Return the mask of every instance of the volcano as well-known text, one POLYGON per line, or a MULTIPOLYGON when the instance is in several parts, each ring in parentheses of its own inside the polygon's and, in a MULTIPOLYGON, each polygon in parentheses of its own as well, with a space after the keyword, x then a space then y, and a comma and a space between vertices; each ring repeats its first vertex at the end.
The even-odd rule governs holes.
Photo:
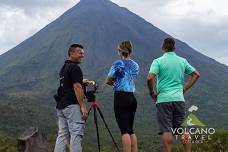
MULTIPOLYGON (((58 73, 67 56, 67 50, 71 43, 79 43, 83 45, 85 49, 85 58, 81 66, 85 78, 96 80, 100 84, 98 91, 97 98, 105 115, 111 123, 114 119, 112 97, 113 92, 111 88, 103 84, 103 82, 112 63, 119 58, 117 52, 117 44, 123 40, 131 40, 134 48, 132 58, 140 65, 140 73, 136 83, 136 94, 138 101, 138 108, 136 116, 136 127, 138 131, 148 131, 150 135, 154 127, 156 128, 155 107, 149 97, 146 84, 146 76, 153 60, 161 55, 160 46, 164 38, 171 36, 163 31, 127 9, 119 6, 108 0, 82 0, 54 21, 46 26, 38 32, 15 47, 0 56, 0 110, 2 114, 0 118, 0 133, 8 134, 13 134, 20 130, 25 126, 36 125, 49 129, 56 128, 55 120, 54 101, 52 97, 55 92, 58 85, 58 73)), ((227 129, 228 125, 228 95, 227 91, 228 85, 228 67, 200 53, 181 40, 176 39, 176 53, 181 56, 185 57, 201 74, 200 80, 186 95, 186 100, 187 106, 193 105, 197 105, 200 109, 197 115, 209 126, 217 127, 223 129, 227 129)), ((115 124, 113 130, 117 130, 115 124)))

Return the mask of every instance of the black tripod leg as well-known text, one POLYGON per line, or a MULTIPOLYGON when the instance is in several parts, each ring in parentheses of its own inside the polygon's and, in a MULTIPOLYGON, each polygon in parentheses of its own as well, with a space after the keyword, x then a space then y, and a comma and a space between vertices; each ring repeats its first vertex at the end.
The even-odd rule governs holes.
POLYGON ((96 107, 94 107, 94 121, 96 128, 97 137, 98 147, 99 152, 101 151, 100 145, 100 141, 99 132, 98 125, 97 116, 96 107))
POLYGON ((100 116, 102 119, 105 125, 105 126, 109 133, 116 148, 118 152, 120 152, 120 150, 110 130, 111 129, 109 129, 107 124, 101 111, 99 107, 97 105, 97 109, 100 115, 100 116))

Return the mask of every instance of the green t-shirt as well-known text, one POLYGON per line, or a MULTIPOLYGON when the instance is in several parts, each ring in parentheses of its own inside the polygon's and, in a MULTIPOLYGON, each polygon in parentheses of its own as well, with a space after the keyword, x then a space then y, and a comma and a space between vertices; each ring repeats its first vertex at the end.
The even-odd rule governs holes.
POLYGON ((165 52, 164 55, 159 58, 155 59, 152 63, 149 73, 154 73, 157 77, 157 92, 158 94, 157 99, 157 103, 168 102, 185 101, 184 98, 183 94, 184 74, 188 74, 189 75, 196 70, 195 69, 195 68, 190 65, 186 59, 178 56, 173 52, 165 52))

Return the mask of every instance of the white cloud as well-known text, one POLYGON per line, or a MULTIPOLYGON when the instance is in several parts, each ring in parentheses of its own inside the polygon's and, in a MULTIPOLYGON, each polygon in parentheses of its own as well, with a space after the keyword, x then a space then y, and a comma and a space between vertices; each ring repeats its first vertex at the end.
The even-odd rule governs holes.
MULTIPOLYGON (((8 7, 4 7, 0 8, 0 17, 1 21, 0 28, 0 38, 1 36, 0 42, 1 46, 1 50, 6 50, 11 46, 16 44, 18 39, 21 41, 24 37, 25 38, 30 35, 29 31, 23 30, 22 29, 29 25, 26 25, 28 20, 27 21, 27 17, 24 14, 23 10, 19 9, 11 9, 10 12, 8 7)), ((30 25, 32 26, 27 28, 35 28, 33 24, 30 25)))
POLYGON ((210 0, 176 0, 150 1, 149 0, 139 4, 136 0, 133 0, 130 2, 125 2, 132 12, 133 11, 147 19, 150 22, 161 29, 175 37, 187 43, 192 47, 201 52, 219 61, 228 65, 228 60, 224 60, 228 58, 228 52, 227 54, 228 46, 227 40, 228 38, 228 12, 226 6, 228 5, 228 1, 224 0, 216 0, 218 1, 210 0))
POLYGON ((59 2, 60 3, 55 3, 55 6, 51 5, 54 1, 50 4, 50 0, 42 1, 37 0, 35 1, 29 1, 25 0, 17 1, 13 0, 9 0, 2 3, 0 5, 0 18, 1 22, 0 27, 0 54, 1 54, 14 47, 21 42, 37 32, 41 29, 46 25, 55 19, 63 13, 68 9, 73 6, 73 1, 67 5, 63 5, 64 0, 58 0, 59 2))
MULTIPOLYGON (((228 1, 224 0, 170 0, 144 0, 140 1, 136 0, 111 0, 121 6, 126 7, 130 10, 141 16, 156 26, 168 33, 181 40, 186 42, 191 46, 199 51, 228 65, 228 52, 227 54, 228 44, 226 41, 228 38, 228 12, 226 6, 228 5, 228 1)), ((1 22, 0 27, 0 54, 15 46, 39 30, 76 4, 80 0, 35 0, 31 1, 25 0, 0 0, 0 18, 1 22)))
POLYGON ((191 46, 197 50, 215 59, 228 65, 228 61, 224 59, 228 57, 228 52, 227 54, 228 46, 227 40, 228 38, 228 23, 227 19, 228 17, 228 13, 225 6, 227 6, 228 2, 223 0, 214 1, 212 0, 200 0, 202 1, 194 0, 177 0, 164 6, 160 13, 161 13, 164 19, 157 20, 158 26, 178 38, 186 42, 191 46), (163 20, 164 22, 160 22, 163 20))

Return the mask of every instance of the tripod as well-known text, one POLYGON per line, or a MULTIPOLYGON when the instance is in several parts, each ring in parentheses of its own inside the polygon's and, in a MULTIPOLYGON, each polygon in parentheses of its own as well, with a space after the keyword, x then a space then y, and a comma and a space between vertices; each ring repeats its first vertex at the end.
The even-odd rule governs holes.
POLYGON ((100 139, 99 132, 98 123, 97 114, 97 110, 98 112, 98 113, 100 116, 105 126, 109 133, 110 137, 111 137, 114 144, 118 152, 120 152, 119 148, 109 128, 108 127, 108 126, 100 109, 96 102, 95 97, 95 95, 93 95, 92 100, 90 99, 92 101, 92 105, 90 107, 88 113, 88 117, 92 109, 94 110, 94 122, 96 127, 97 139, 98 148, 99 152, 101 151, 100 139))

